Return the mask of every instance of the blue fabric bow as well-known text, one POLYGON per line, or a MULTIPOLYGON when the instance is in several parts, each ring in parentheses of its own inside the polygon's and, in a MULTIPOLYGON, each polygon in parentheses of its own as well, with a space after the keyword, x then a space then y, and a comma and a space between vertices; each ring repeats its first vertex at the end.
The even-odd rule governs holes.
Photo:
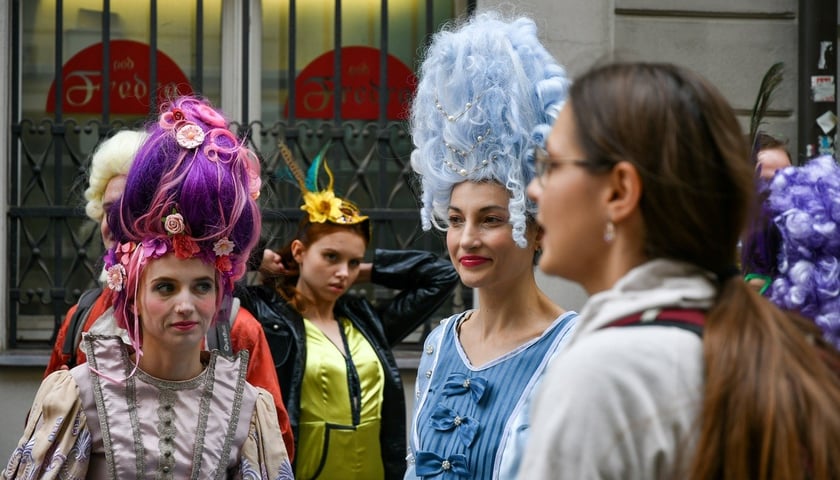
POLYGON ((488 387, 488 383, 486 379, 477 376, 471 378, 462 373, 451 373, 443 387, 442 392, 443 396, 454 396, 469 393, 476 404, 480 401, 488 387))
POLYGON ((446 431, 454 429, 458 438, 465 447, 470 447, 476 436, 480 425, 478 421, 468 416, 460 416, 453 410, 439 403, 432 414, 429 422, 432 427, 439 431, 446 431))
POLYGON ((454 454, 446 458, 441 457, 432 452, 422 451, 416 453, 415 462, 415 472, 418 476, 427 477, 431 477, 443 474, 453 474, 460 477, 470 477, 470 472, 467 465, 467 459, 465 455, 461 454, 454 454))

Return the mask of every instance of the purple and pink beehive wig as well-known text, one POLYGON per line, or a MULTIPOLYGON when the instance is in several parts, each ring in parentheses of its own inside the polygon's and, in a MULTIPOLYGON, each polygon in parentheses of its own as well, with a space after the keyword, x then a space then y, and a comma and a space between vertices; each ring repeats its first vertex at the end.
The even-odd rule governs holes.
POLYGON ((216 268, 219 293, 216 320, 226 321, 234 282, 244 275, 249 254, 259 238, 261 216, 256 201, 261 186, 259 160, 228 128, 228 121, 204 99, 193 97, 179 97, 162 106, 157 122, 148 127, 149 137, 139 150, 127 178, 126 188, 120 203, 108 213, 108 221, 117 244, 105 255, 109 287, 116 291, 115 314, 117 325, 127 329, 136 349, 140 347, 136 301, 136 294, 143 269, 148 261, 172 253, 181 258, 198 258, 216 268))

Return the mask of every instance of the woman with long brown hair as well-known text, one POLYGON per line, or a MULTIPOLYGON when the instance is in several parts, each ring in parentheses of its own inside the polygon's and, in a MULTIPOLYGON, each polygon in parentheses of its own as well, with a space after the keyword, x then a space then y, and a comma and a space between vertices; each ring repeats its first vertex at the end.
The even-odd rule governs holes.
POLYGON ((538 178, 529 185, 529 193, 539 204, 538 220, 545 230, 540 268, 581 283, 591 296, 582 310, 576 335, 553 363, 535 403, 535 425, 520 472, 520 478, 840 479, 840 379, 836 370, 838 353, 823 341, 814 324, 778 309, 745 284, 735 267, 736 246, 754 200, 753 168, 736 116, 721 94, 707 81, 686 69, 666 64, 625 63, 598 67, 577 80, 537 162, 538 178))

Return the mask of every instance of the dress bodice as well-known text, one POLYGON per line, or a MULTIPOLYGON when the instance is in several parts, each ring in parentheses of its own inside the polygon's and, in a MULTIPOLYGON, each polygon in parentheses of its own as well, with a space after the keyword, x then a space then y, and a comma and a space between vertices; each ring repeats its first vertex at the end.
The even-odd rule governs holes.
POLYGON ((439 332, 429 336, 425 345, 424 358, 431 357, 432 361, 421 361, 418 406, 412 425, 410 462, 417 477, 432 478, 443 473, 452 473, 465 478, 495 478, 499 471, 503 452, 515 442, 516 428, 528 428, 513 421, 526 406, 548 363, 570 331, 576 313, 568 312, 557 319, 538 337, 479 367, 471 365, 457 335, 457 327, 463 316, 452 317, 438 328, 439 332))
POLYGON ((227 471, 238 465, 241 446, 247 436, 257 394, 257 390, 244 381, 247 365, 247 351, 233 361, 217 354, 209 355, 206 368, 195 378, 183 381, 169 381, 158 379, 138 369, 130 376, 135 367, 130 360, 127 346, 117 337, 101 337, 86 335, 84 340, 90 366, 82 364, 71 371, 82 393, 82 401, 89 422, 100 428, 91 428, 92 438, 91 470, 113 478, 227 478, 227 471))

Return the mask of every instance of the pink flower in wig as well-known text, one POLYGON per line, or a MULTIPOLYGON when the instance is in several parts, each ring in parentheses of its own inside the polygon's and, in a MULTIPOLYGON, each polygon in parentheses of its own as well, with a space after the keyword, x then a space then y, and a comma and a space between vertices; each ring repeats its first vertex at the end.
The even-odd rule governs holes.
POLYGON ((206 105, 201 104, 196 107, 196 111, 197 117, 212 127, 222 128, 226 127, 226 122, 223 116, 222 116, 214 109, 206 105))
POLYGON ((164 227, 167 232, 171 235, 177 235, 183 233, 185 229, 185 225, 183 217, 181 214, 175 213, 174 212, 166 216, 164 220, 164 227))
POLYGON ((229 255, 233 250, 235 246, 234 242, 225 237, 225 238, 220 239, 214 243, 213 248, 214 253, 219 257, 229 255))
POLYGON ((145 260, 151 258, 155 259, 163 256, 168 252, 169 247, 166 241, 160 238, 145 239, 142 243, 144 247, 143 254, 145 260))
POLYGON ((117 264, 110 267, 106 270, 107 280, 107 286, 112 290, 119 292, 122 290, 126 273, 125 269, 122 264, 117 264))
POLYGON ((226 256, 220 256, 216 258, 215 264, 215 268, 221 272, 226 273, 232 271, 232 263, 229 256, 225 255, 226 256))
POLYGON ((180 235, 175 235, 172 240, 174 252, 177 258, 184 259, 192 258, 195 254, 200 252, 200 248, 196 242, 190 237, 182 234, 180 235))
POLYGON ((126 265, 129 263, 132 252, 135 250, 136 246, 135 242, 120 243, 117 248, 117 254, 120 264, 126 265))
POLYGON ((198 147, 204 141, 205 135, 204 131, 197 125, 191 122, 186 122, 176 129, 176 142, 182 147, 186 149, 192 149, 198 147))
POLYGON ((185 118, 182 111, 176 108, 171 111, 169 111, 162 113, 159 119, 159 126, 164 129, 170 130, 172 129, 176 129, 181 126, 185 122, 185 118))

